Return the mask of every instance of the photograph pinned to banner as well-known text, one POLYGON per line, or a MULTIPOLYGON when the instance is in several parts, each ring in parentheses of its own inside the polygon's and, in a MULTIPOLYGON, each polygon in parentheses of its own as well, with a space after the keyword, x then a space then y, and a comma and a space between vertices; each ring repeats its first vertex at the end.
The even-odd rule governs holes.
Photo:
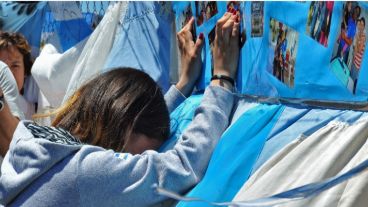
POLYGON ((244 44, 246 40, 245 17, 245 2, 235 1, 228 1, 227 4, 227 11, 230 11, 235 10, 237 17, 240 23, 240 33, 241 31, 240 38, 240 46, 241 48, 244 44))
POLYGON ((270 25, 273 25, 275 31, 277 31, 276 33, 270 32, 269 35, 269 40, 268 71, 280 81, 286 85, 290 88, 294 88, 295 70, 296 58, 298 47, 299 34, 294 30, 281 22, 280 22, 273 18, 270 18, 270 25))
POLYGON ((334 44, 334 47, 330 64, 330 69, 334 74, 351 93, 356 94, 356 90, 360 71, 362 67, 364 53, 367 42, 366 43, 366 38, 368 34, 366 26, 366 21, 368 17, 368 12, 360 4, 360 2, 350 1, 343 4, 343 12, 340 19, 339 24, 340 28, 338 34, 337 39, 334 44))
POLYGON ((264 24, 264 2, 262 1, 255 1, 251 2, 251 37, 261 37, 263 36, 264 24))
POLYGON ((212 17, 218 13, 218 9, 217 2, 215 1, 195 1, 196 12, 197 26, 201 26, 202 24, 206 22, 212 17))
MULTIPOLYGON (((193 16, 192 8, 190 3, 188 3, 188 4, 182 12, 181 12, 179 17, 178 18, 177 28, 176 28, 178 32, 188 23, 193 16)), ((196 40, 196 29, 195 24, 193 24, 191 30, 191 31, 193 38, 194 43, 196 40)))
POLYGON ((331 20, 334 3, 333 1, 311 1, 310 8, 309 6, 307 21, 306 34, 319 43, 327 48, 329 34, 330 32, 331 20))

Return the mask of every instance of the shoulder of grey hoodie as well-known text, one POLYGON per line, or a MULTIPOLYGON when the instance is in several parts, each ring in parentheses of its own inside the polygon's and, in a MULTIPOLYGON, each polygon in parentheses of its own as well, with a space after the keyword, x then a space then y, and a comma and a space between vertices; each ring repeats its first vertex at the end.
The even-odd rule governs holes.
MULTIPOLYGON (((7 204, 25 189, 31 187, 34 181, 41 182, 47 182, 51 190, 56 191, 63 188, 63 183, 57 182, 53 185, 51 180, 45 180, 42 175, 51 171, 59 164, 75 169, 75 186, 79 199, 71 202, 85 206, 153 206, 165 201, 166 197, 157 195, 152 186, 153 184, 182 194, 187 191, 200 181, 204 174, 213 151, 219 139, 229 123, 229 118, 234 102, 234 95, 227 90, 216 86, 209 86, 206 90, 202 101, 196 111, 192 122, 184 132, 180 140, 173 149, 163 153, 149 150, 139 155, 133 155, 126 153, 118 153, 95 146, 89 145, 65 145, 51 142, 47 140, 34 138, 25 126, 26 122, 21 122, 17 129, 9 151, 5 157, 2 169, 4 174, 0 178, 0 203, 7 204), (68 162, 62 161, 68 157, 68 162)), ((75 195, 62 194, 58 197, 52 197, 53 201, 47 201, 48 196, 44 195, 44 203, 62 204, 67 199, 76 199, 75 195)), ((21 196, 28 197, 27 202, 28 206, 40 206, 40 200, 32 199, 32 194, 21 196)), ((60 170, 58 176, 63 176, 63 170, 60 170)), ((70 176, 70 173, 64 175, 70 176)))

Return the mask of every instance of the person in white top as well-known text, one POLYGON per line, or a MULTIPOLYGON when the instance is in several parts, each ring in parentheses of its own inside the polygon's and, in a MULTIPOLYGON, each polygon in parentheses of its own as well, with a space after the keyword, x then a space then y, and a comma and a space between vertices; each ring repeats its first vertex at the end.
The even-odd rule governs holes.
POLYGON ((31 55, 31 48, 24 36, 20 34, 16 33, 0 32, 0 60, 8 65, 16 81, 19 93, 21 94, 18 99, 18 103, 25 116, 25 119, 31 120, 33 115, 36 111, 37 106, 36 101, 31 100, 37 100, 37 97, 26 97, 24 92, 28 89, 25 83, 31 79, 31 69, 33 62, 31 55))
MULTIPOLYGON (((8 105, 13 116, 17 117, 20 120, 24 119, 24 115, 18 104, 19 104, 19 97, 20 97, 16 81, 13 76, 9 68, 6 64, 1 61, 0 62, 0 88, 2 89, 4 98, 6 101, 8 105)), ((1 155, 0 158, 0 166, 2 163, 3 158, 1 155)), ((6 129, 0 129, 1 132, 6 129)), ((0 144, 2 141, 4 140, 0 140, 0 144)), ((1 171, 0 169, 0 173, 1 175, 1 171)), ((6 128, 8 127, 3 127, 6 128)))

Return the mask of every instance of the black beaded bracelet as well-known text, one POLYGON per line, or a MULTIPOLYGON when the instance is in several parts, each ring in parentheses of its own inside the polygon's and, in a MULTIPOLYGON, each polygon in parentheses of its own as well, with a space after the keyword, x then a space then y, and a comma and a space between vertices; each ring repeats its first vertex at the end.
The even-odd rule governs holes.
POLYGON ((228 76, 222 75, 218 75, 216 74, 211 77, 211 81, 214 80, 219 80, 217 79, 224 80, 225 80, 229 82, 233 87, 235 86, 235 82, 234 79, 228 76))

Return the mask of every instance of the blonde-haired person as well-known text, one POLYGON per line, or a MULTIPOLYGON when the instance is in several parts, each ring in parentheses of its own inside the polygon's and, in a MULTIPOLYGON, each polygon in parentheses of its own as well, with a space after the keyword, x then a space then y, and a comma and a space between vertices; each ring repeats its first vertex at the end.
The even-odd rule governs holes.
POLYGON ((60 110, 52 127, 42 127, 30 122, 20 122, 11 117, 7 105, 0 113, 0 128, 5 119, 12 126, 4 135, 11 143, 2 166, 3 174, 0 178, 0 205, 27 206, 154 206, 162 204, 167 198, 157 195, 152 187, 153 183, 179 193, 184 193, 200 181, 204 174, 213 151, 224 130, 228 127, 230 114, 234 105, 233 82, 237 68, 239 53, 239 24, 236 16, 230 13, 226 13, 217 23, 215 42, 213 50, 214 60, 214 75, 210 85, 206 89, 201 103, 196 111, 192 122, 172 150, 162 153, 155 151, 169 136, 169 114, 184 98, 190 94, 201 71, 201 50, 204 42, 202 34, 194 43, 190 31, 194 22, 193 17, 177 35, 181 54, 181 74, 178 83, 170 88, 165 96, 166 106, 161 91, 153 80, 146 74, 140 71, 128 68, 110 71, 95 78, 77 90, 65 107, 60 110))

